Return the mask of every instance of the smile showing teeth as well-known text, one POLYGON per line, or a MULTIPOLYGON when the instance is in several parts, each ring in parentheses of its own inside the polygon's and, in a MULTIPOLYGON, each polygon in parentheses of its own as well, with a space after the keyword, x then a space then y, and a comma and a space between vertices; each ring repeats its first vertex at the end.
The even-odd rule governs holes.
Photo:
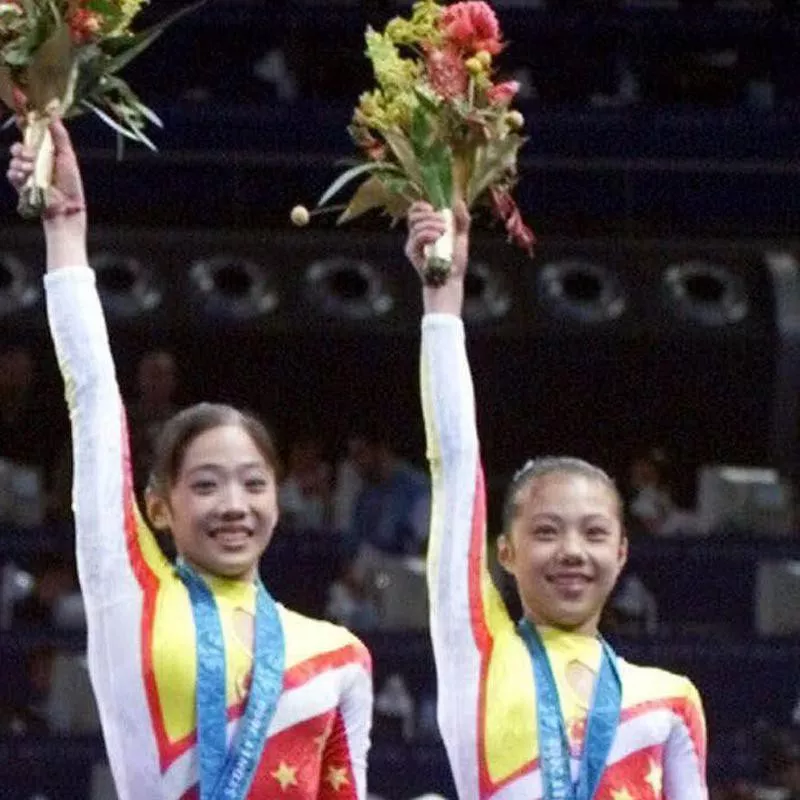
POLYGON ((571 594, 581 592, 590 583, 590 579, 584 575, 574 574, 565 574, 561 575, 552 575, 547 578, 548 582, 554 584, 556 588, 571 594))
POLYGON ((253 534, 245 528, 236 528, 234 529, 218 529, 212 532, 212 537, 221 544, 228 546, 239 546, 245 544, 253 534))

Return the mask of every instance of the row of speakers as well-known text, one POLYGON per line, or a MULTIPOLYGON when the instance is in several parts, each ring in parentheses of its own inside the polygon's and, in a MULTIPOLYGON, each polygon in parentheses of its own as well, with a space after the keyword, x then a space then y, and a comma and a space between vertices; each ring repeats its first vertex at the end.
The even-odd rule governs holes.
MULTIPOLYGON (((400 241, 397 237, 324 232, 278 232, 272 235, 104 231, 95 236, 91 256, 104 306, 112 323, 159 320, 267 325, 296 320, 307 324, 334 320, 375 325, 408 323, 417 317, 419 292, 416 277, 404 262, 400 241)), ((577 329, 603 329, 621 323, 698 326, 708 330, 736 330, 745 325, 771 327, 776 303, 800 274, 791 250, 740 245, 568 242, 547 244, 532 263, 491 239, 477 240, 466 284, 465 317, 469 323, 493 327, 548 322, 577 329)), ((42 300, 38 248, 21 241, 18 246, 0 253, 0 321, 37 311, 42 300)))

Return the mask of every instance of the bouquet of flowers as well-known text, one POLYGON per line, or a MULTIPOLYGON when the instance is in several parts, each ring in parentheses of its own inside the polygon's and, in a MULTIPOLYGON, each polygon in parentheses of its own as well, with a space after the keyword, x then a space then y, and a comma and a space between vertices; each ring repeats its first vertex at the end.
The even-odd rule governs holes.
POLYGON ((122 135, 156 149, 144 132, 148 122, 161 126, 159 118, 143 104, 117 73, 146 48, 174 21, 199 5, 202 1, 178 11, 153 27, 135 34, 130 27, 145 0, 0 0, 0 97, 22 129, 25 143, 36 152, 35 171, 21 193, 19 211, 25 217, 39 216, 51 181, 53 148, 48 125, 54 116, 68 118, 84 112, 92 112, 122 135))
MULTIPOLYGON (((531 253, 536 238, 524 223, 511 193, 517 178, 517 156, 525 138, 520 134, 525 120, 511 105, 520 86, 514 81, 496 82, 492 62, 504 47, 497 17, 487 2, 459 2, 444 6, 435 0, 421 0, 413 5, 410 18, 395 17, 381 33, 368 27, 366 34, 366 53, 373 66, 377 87, 361 96, 348 131, 364 158, 337 178, 319 200, 320 211, 350 180, 363 179, 338 220, 345 223, 371 209, 382 209, 396 221, 404 217, 409 206, 417 200, 426 200, 443 213, 449 230, 426 253, 425 281, 438 286, 448 278, 453 248, 453 202, 460 198, 470 207, 487 205, 505 225, 509 238, 531 253)), ((293 211, 293 221, 303 225, 309 214, 300 206, 293 211)))

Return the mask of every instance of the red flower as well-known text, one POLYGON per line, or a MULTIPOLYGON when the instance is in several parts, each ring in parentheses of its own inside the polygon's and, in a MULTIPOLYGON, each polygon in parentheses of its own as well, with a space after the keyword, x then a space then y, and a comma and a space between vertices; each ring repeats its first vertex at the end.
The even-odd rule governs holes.
POLYGON ((14 112, 21 117, 26 115, 28 108, 28 100, 26 94, 18 86, 12 86, 12 94, 14 105, 14 112))
POLYGON ((518 207, 508 191, 495 187, 490 187, 490 194, 495 214, 505 225, 509 240, 514 242, 527 252, 529 256, 533 257, 533 247, 536 242, 535 234, 524 222, 518 207))
POLYGON ((490 104, 500 106, 506 105, 510 104, 513 99, 519 91, 520 85, 518 81, 513 80, 494 85, 487 91, 487 98, 490 104))
POLYGON ((448 99, 464 96, 467 90, 469 82, 468 72, 461 56, 452 48, 445 49, 433 49, 428 51, 426 60, 427 74, 432 88, 442 97, 448 99))
POLYGON ((386 153, 386 146, 380 140, 373 136, 367 131, 359 143, 359 146, 362 148, 369 159, 375 161, 381 161, 385 159, 386 153))
POLYGON ((490 6, 485 2, 470 1, 456 3, 445 8, 439 22, 440 27, 449 41, 460 49, 469 53, 475 53, 484 50, 495 56, 502 49, 500 28, 496 15, 490 6))
POLYGON ((69 26, 74 44, 83 44, 89 42, 100 29, 101 25, 101 18, 97 13, 84 8, 79 8, 74 11, 69 20, 69 26))

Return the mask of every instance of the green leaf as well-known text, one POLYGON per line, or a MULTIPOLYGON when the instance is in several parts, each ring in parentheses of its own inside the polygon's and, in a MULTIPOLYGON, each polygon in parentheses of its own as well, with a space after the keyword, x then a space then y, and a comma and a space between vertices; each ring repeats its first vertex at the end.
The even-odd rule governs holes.
POLYGON ((85 111, 81 106, 81 99, 91 99, 97 90, 102 73, 103 54, 95 44, 81 47, 77 50, 74 69, 75 81, 72 87, 72 103, 64 112, 65 118, 76 116, 85 111))
POLYGON ((515 165, 518 151, 525 142, 525 138, 514 134, 510 134, 503 139, 493 141, 476 151, 476 158, 474 167, 467 191, 467 204, 470 205, 475 201, 494 183, 515 165))
POLYGON ((420 189, 406 176, 402 174, 389 174, 380 176, 381 181, 386 187, 388 192, 394 195, 401 195, 411 202, 420 199, 420 189))
POLYGON ((443 204, 440 208, 451 208, 453 201, 453 157, 451 148, 447 145, 443 143, 438 143, 431 150, 431 158, 437 172, 439 184, 442 196, 443 204))
POLYGON ((439 113, 441 103, 427 91, 421 87, 416 87, 415 94, 423 110, 435 115, 439 113))
POLYGON ((152 151, 154 152, 158 152, 158 148, 156 146, 149 138, 144 132, 141 127, 136 126, 132 128, 136 135, 137 139, 152 151))
POLYGON ((381 134, 400 165, 402 171, 421 191, 423 184, 423 179, 420 164, 415 155, 409 139, 399 130, 387 130, 381 134))
POLYGON ((414 110, 412 118, 410 134, 410 140, 413 151, 418 160, 422 161, 426 154, 429 144, 431 129, 427 115, 422 106, 418 105, 414 110))
POLYGON ((193 3, 180 9, 158 23, 132 37, 125 37, 130 42, 123 44, 124 49, 107 63, 105 69, 108 74, 114 74, 123 68, 158 39, 170 25, 204 5, 207 0, 198 0, 193 3))
POLYGON ((26 17, 30 19, 35 19, 38 15, 38 10, 36 5, 35 0, 22 0, 22 5, 24 9, 26 17))
POLYGON ((344 187, 348 183, 357 177, 364 174, 371 172, 377 173, 381 172, 390 173, 399 171, 398 166, 382 162, 367 162, 351 168, 338 177, 328 188, 316 204, 320 207, 324 205, 344 187))
POLYGON ((137 99, 135 102, 137 111, 150 122, 157 127, 163 129, 164 127, 164 123, 156 113, 137 99))
POLYGON ((375 208, 384 207, 388 199, 388 193, 386 187, 377 175, 372 175, 359 186, 345 209, 337 220, 337 224, 343 224, 352 220, 375 208))
POLYGON ((121 123, 116 120, 96 105, 87 100, 83 100, 83 105, 98 116, 101 120, 123 136, 136 141, 141 141, 139 133, 137 131, 127 128, 121 123))
POLYGON ((11 70, 5 66, 0 66, 0 99, 10 110, 14 110, 13 88, 14 84, 11 70))
POLYGON ((97 13, 103 18, 105 30, 113 30, 114 26, 107 23, 110 21, 115 21, 122 18, 122 14, 120 8, 107 0, 86 0, 85 4, 85 8, 90 11, 97 13))
POLYGON ((426 197, 432 205, 438 209, 451 208, 453 196, 453 173, 452 152, 449 146, 442 142, 434 142, 420 160, 420 165, 426 197))
POLYGON ((32 32, 28 36, 20 39, 12 45, 7 46, 4 51, 3 58, 4 63, 9 66, 22 68, 28 65, 34 53, 38 41, 32 32))
POLYGON ((107 58, 113 59, 122 54, 132 47, 136 40, 136 35, 129 32, 125 32, 117 35, 107 37, 101 40, 96 46, 101 49, 103 55, 107 58))
POLYGON ((38 49, 27 70, 28 84, 27 91, 31 107, 43 112, 51 100, 59 101, 66 95, 73 67, 74 51, 69 30, 66 24, 60 24, 52 34, 38 49))
POLYGON ((56 4, 55 0, 48 0, 47 5, 50 12, 52 16, 53 21, 59 26, 62 22, 62 17, 56 4))

